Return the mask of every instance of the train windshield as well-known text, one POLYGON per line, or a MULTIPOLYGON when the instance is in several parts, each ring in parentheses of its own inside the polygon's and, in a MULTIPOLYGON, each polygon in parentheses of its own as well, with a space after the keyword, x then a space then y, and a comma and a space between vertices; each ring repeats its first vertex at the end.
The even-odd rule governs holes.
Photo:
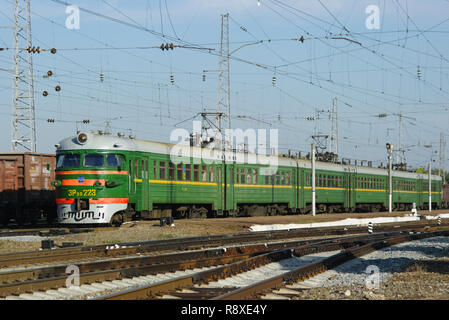
POLYGON ((80 154, 67 154, 63 155, 59 155, 57 161, 57 168, 64 167, 79 167, 80 165, 80 154))
POLYGON ((112 154, 107 154, 106 156, 106 160, 107 166, 111 167, 115 167, 122 166, 122 165, 124 162, 124 158, 122 155, 112 154))
POLYGON ((104 155, 102 154, 86 154, 84 157, 84 166, 87 167, 103 167, 104 165, 104 155))

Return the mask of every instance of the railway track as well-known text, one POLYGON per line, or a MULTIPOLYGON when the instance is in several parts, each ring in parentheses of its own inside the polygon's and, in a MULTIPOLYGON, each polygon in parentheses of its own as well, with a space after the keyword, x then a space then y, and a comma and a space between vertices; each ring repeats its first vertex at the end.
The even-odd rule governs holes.
MULTIPOLYGON (((305 256, 325 251, 330 251, 365 245, 374 241, 382 241, 393 236, 397 237, 410 232, 427 232, 437 229, 436 225, 416 224, 389 227, 389 232, 380 232, 370 235, 349 235, 351 233, 367 231, 356 227, 350 229, 334 228, 327 230, 296 230, 248 233, 153 241, 125 243, 121 247, 106 245, 49 250, 4 255, 0 256, 0 266, 16 267, 12 269, 0 271, 0 297, 17 298, 18 295, 28 294, 28 298, 48 297, 43 291, 50 291, 55 297, 64 298, 55 291, 67 286, 68 268, 76 265, 79 275, 79 283, 81 287, 92 286, 102 293, 109 287, 112 291, 138 285, 152 285, 156 282, 172 281, 173 278, 188 277, 182 281, 190 281, 190 285, 214 280, 270 263, 297 256, 305 256), (323 238, 290 240, 312 234, 316 231, 321 235, 348 233, 348 235, 323 238), (23 265, 25 259, 27 265, 33 264, 37 266, 18 269, 16 265, 23 265), (61 264, 51 265, 58 262, 65 261, 61 264), (38 266, 43 263, 47 265, 38 266)), ((229 288, 224 289, 201 287, 196 286, 195 292, 188 292, 192 298, 199 294, 206 297, 213 297, 234 292, 229 288)), ((179 285, 174 281, 176 288, 189 287, 189 285, 179 285)), ((150 296, 163 292, 155 290, 150 296)), ((449 225, 438 227, 449 229, 449 225)), ((375 230, 388 229, 384 226, 375 230)), ((87 293, 80 292, 79 298, 87 293)))
MULTIPOLYGON (((345 227, 337 227, 302 229, 281 230, 275 231, 252 232, 182 238, 163 240, 156 240, 137 242, 128 242, 124 243, 66 248, 59 248, 52 250, 33 251, 16 253, 0 254, 0 268, 11 268, 21 266, 35 266, 52 263, 72 261, 75 262, 96 259, 116 258, 120 257, 154 253, 157 252, 201 249, 215 247, 237 244, 243 244, 261 242, 266 242, 289 239, 317 237, 338 236, 366 233, 367 229, 365 226, 349 226, 345 227)), ((410 223, 394 224, 375 226, 375 232, 385 232, 398 231, 421 228, 436 228, 435 222, 430 222, 418 223, 414 222, 410 223)), ((449 222, 441 226, 449 226, 449 222)))
MULTIPOLYGON (((302 264, 278 275, 273 276, 240 288, 236 287, 210 286, 212 282, 222 279, 275 262, 283 262, 284 264, 295 257, 302 257, 312 252, 303 251, 304 247, 297 247, 274 251, 252 257, 223 266, 192 274, 136 288, 125 290, 97 298, 103 300, 126 300, 167 298, 229 300, 256 299, 268 293, 282 294, 287 297, 296 295, 294 284, 330 269, 350 260, 380 249, 407 241, 439 236, 449 236, 449 229, 437 231, 414 233, 393 234, 382 239, 376 238, 345 242, 347 247, 340 251, 338 246, 326 245, 318 243, 309 246, 321 251, 331 252, 330 256, 322 256, 309 263, 302 264)), ((310 255, 308 260, 314 256, 310 255)))
MULTIPOLYGON (((261 255, 262 259, 256 259, 257 263, 265 263, 276 258, 279 253, 269 254, 279 251, 282 256, 286 248, 296 248, 296 253, 301 255, 344 248, 355 243, 361 244, 374 239, 383 239, 389 235, 385 234, 357 236, 345 237, 337 239, 306 241, 301 240, 284 242, 286 241, 264 244, 257 244, 205 250, 201 250, 150 256, 132 257, 83 263, 77 265, 79 273, 79 284, 83 285, 108 281, 118 281, 140 277, 145 277, 149 280, 159 279, 158 275, 182 271, 191 270, 195 275, 195 269, 202 268, 211 268, 215 266, 227 266, 242 260, 248 267, 253 265, 251 259, 261 255)), ((67 278, 66 269, 71 265, 60 265, 56 266, 17 270, 0 273, 0 297, 5 297, 33 292, 59 289, 66 285, 67 278)))

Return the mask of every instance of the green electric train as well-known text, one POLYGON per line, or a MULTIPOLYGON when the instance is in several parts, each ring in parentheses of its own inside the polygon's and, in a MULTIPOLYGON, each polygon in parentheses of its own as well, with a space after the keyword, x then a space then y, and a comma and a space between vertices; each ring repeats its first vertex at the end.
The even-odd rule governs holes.
MULTIPOLYGON (((57 146, 57 161, 55 186, 58 221, 63 224, 119 224, 131 218, 143 218, 179 217, 194 218, 228 216, 252 216, 305 213, 311 212, 312 194, 311 160, 261 155, 242 152, 214 151, 204 148, 184 146, 125 138, 122 134, 115 136, 92 133, 81 133, 76 136, 64 139, 57 146)), ((388 169, 316 161, 316 212, 329 212, 382 211, 389 207, 388 169)), ((426 209, 429 205, 429 179, 427 174, 392 170, 393 190, 393 209, 398 210, 410 210, 414 202, 418 208, 426 209)), ((442 178, 432 174, 431 179, 431 208, 439 208, 442 203, 442 178)))

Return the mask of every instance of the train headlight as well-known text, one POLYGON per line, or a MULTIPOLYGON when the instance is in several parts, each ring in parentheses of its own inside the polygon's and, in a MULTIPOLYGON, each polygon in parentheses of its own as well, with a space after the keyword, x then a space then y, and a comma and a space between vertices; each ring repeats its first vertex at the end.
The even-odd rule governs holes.
POLYGON ((88 138, 87 134, 85 133, 80 133, 77 137, 77 141, 81 144, 85 144, 87 142, 88 138))

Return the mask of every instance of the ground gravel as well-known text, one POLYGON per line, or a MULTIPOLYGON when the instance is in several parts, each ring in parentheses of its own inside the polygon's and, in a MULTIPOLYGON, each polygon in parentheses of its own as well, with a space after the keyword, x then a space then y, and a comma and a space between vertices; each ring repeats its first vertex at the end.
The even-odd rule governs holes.
POLYGON ((298 299, 368 299, 372 300, 397 299, 449 299, 449 241, 449 237, 434 237, 405 243, 386 248, 355 259, 327 272, 303 282, 305 285, 309 284, 313 288, 302 291, 298 299), (378 271, 376 274, 372 273, 372 269, 378 271))

